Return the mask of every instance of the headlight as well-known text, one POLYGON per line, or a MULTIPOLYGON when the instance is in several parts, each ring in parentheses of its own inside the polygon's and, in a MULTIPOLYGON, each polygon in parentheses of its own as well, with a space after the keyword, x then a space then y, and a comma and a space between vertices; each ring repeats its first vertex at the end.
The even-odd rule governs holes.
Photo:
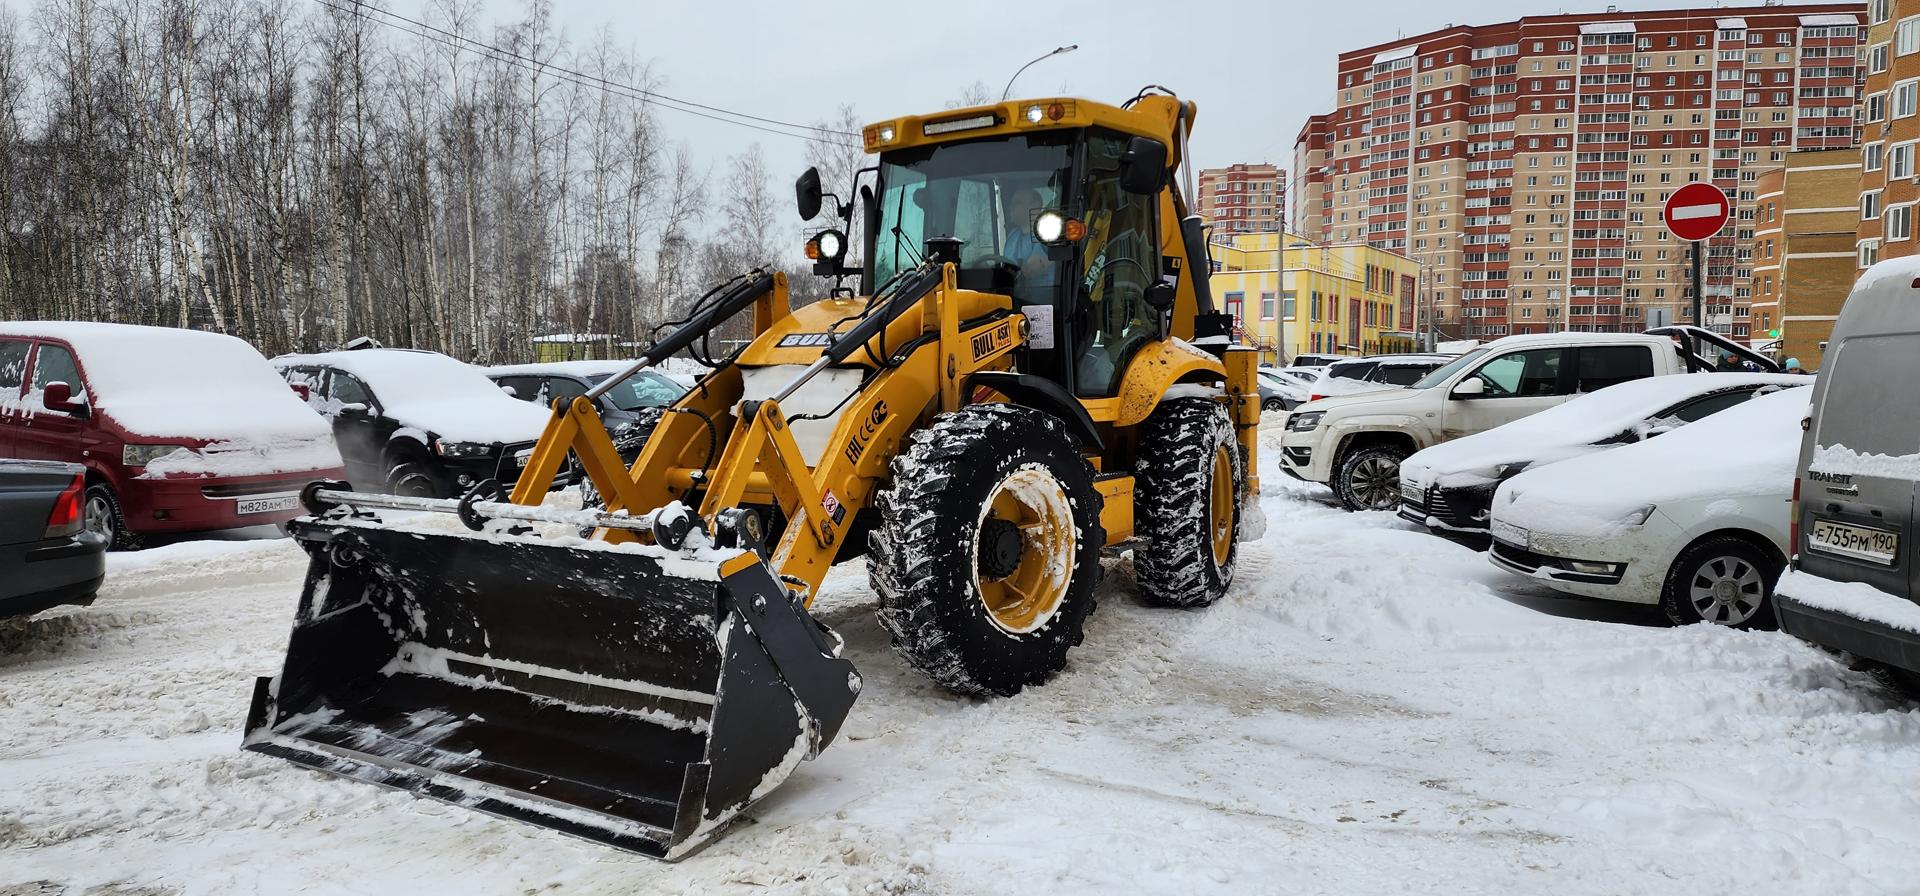
POLYGON ((469 442, 452 442, 440 440, 436 440, 434 444, 435 449, 440 455, 450 458, 470 458, 490 456, 493 452, 492 444, 469 442))
POLYGON ((1310 431, 1318 428, 1325 413, 1324 411, 1313 411, 1315 412, 1295 413, 1289 417, 1287 427, 1291 431, 1301 432, 1310 431))
POLYGON ((1034 226, 1034 235, 1041 243, 1054 243, 1060 241, 1066 232, 1066 220, 1063 215, 1055 211, 1047 211, 1040 214, 1036 219, 1034 226))
POLYGON ((838 261, 846 249, 845 237, 838 230, 827 230, 818 234, 811 240, 806 253, 808 257, 817 260, 838 261))
POLYGON ((1493 466, 1494 479, 1502 479, 1523 472, 1530 466, 1531 461, 1520 461, 1500 464, 1493 466))
POLYGON ((1638 527, 1644 525, 1656 509, 1656 505, 1648 505, 1634 511, 1626 516, 1622 522, 1629 527, 1638 527))
POLYGON ((131 467, 144 467, 156 460, 169 456, 176 452, 192 452, 191 447, 175 444, 123 444, 123 465, 131 467))

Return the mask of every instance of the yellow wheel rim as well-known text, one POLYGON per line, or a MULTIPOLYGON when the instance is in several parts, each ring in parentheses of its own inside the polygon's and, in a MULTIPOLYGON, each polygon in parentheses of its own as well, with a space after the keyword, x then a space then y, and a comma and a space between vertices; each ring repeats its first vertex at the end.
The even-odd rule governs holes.
POLYGON ((1053 475, 1040 467, 1018 469, 994 489, 976 532, 976 555, 979 549, 978 540, 994 519, 1011 524, 1019 531, 1019 560, 1008 575, 993 577, 976 564, 975 576, 981 601, 995 625, 1010 634, 1023 634, 1039 629, 1049 622, 1061 605, 1073 576, 1077 551, 1077 533, 1067 495, 1053 475))
POLYGON ((1234 480, 1232 451, 1229 445, 1221 444, 1214 454, 1210 487, 1210 512, 1209 523, 1213 558, 1216 566, 1225 567, 1231 554, 1234 537, 1234 480))

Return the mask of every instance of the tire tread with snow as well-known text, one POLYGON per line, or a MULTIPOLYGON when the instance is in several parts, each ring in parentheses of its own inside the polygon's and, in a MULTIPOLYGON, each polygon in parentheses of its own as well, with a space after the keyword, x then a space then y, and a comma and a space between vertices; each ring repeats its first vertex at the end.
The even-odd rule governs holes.
POLYGON ((1223 446, 1232 454, 1235 496, 1233 513, 1234 541, 1238 541, 1246 466, 1225 407, 1207 397, 1165 399, 1142 426, 1138 446, 1135 492, 1135 535, 1144 543, 1134 551, 1135 578, 1146 601, 1163 606, 1200 607, 1216 602, 1231 583, 1239 547, 1231 544, 1225 564, 1215 563, 1211 540, 1210 497, 1215 454, 1223 446))
POLYGON ((1035 409, 1009 404, 976 404, 936 417, 932 424, 914 433, 892 464, 892 483, 878 492, 874 503, 881 519, 870 537, 869 576, 879 600, 878 619, 891 636, 893 647, 908 665, 950 690, 974 696, 1009 696, 1063 669, 1068 650, 1082 641, 1084 620, 1094 608, 1104 534, 1100 521, 1101 498, 1093 485, 1093 472, 1058 419, 1035 409), (981 598, 977 563, 985 510, 999 486, 1016 472, 1034 467, 1048 472, 1064 493, 1076 531, 1070 576, 1057 608, 1034 630, 1016 634, 998 626, 981 598))
MULTIPOLYGON (((1750 540, 1734 535, 1717 535, 1686 548, 1676 559, 1664 580, 1659 607, 1674 625, 1684 625, 1707 622, 1742 628, 1772 629, 1777 626, 1772 601, 1772 589, 1785 565, 1750 540), (1758 588, 1759 602, 1748 617, 1730 622, 1706 618, 1692 600, 1694 579, 1702 573, 1712 576, 1719 575, 1738 587, 1743 580, 1747 589, 1758 588), (1752 575, 1745 575, 1740 563, 1751 569, 1752 575), (1723 566, 1716 570, 1707 565, 1716 562, 1723 566)), ((1718 615, 1720 606, 1711 607, 1718 615)))
POLYGON ((1398 466, 1410 453, 1402 446, 1378 443, 1350 449, 1337 459, 1334 471, 1332 487, 1340 503, 1349 511, 1394 510, 1399 504, 1398 481, 1398 466), (1394 467, 1393 479, 1390 487, 1383 485, 1387 490, 1381 502, 1371 502, 1359 492, 1362 487, 1355 483, 1364 464, 1378 467, 1382 460, 1394 467))

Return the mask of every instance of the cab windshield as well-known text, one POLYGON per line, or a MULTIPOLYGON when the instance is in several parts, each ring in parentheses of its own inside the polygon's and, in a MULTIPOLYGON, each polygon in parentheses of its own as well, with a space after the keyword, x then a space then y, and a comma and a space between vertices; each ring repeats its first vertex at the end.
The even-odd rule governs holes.
POLYGON ((1488 352, 1488 348, 1478 348, 1463 355, 1435 370, 1411 385, 1410 389, 1428 389, 1442 384, 1460 370, 1475 363, 1488 352))
POLYGON ((914 267, 924 258, 926 238, 940 236, 961 239, 961 268, 991 267, 996 256, 1019 269, 1014 296, 1030 302, 1048 302, 1058 279, 1058 264, 1047 259, 1044 246, 1033 236, 1034 221, 1042 211, 1062 208, 1071 172, 1073 133, 1054 133, 1006 136, 972 142, 930 145, 886 153, 880 165, 879 225, 874 231, 873 272, 875 288, 901 271, 914 267))

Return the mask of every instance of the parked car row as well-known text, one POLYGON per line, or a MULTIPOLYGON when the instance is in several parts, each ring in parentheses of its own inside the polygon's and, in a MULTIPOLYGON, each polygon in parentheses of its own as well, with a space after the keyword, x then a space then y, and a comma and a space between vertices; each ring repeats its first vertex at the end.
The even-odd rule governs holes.
MULTIPOLYGON (((512 485, 549 416, 545 406, 554 399, 585 394, 624 366, 619 362, 581 362, 484 370, 434 352, 371 348, 267 359, 244 341, 223 335, 173 328, 66 322, 0 323, 0 458, 47 463, 9 463, 0 480, 0 611, 47 599, 40 572, 70 566, 72 583, 48 586, 55 597, 79 599, 88 594, 85 563, 49 560, 85 554, 95 541, 125 550, 154 535, 280 524, 299 514, 298 493, 315 479, 346 479, 359 489, 442 497, 457 495, 486 478, 512 485), (48 477, 77 483, 79 526, 98 538, 62 533, 41 506, 48 477), (22 552, 32 553, 33 576, 11 574, 30 562, 22 552)), ((670 376, 643 371, 600 395, 601 411, 624 454, 637 453, 646 409, 673 403, 686 389, 670 376)))

